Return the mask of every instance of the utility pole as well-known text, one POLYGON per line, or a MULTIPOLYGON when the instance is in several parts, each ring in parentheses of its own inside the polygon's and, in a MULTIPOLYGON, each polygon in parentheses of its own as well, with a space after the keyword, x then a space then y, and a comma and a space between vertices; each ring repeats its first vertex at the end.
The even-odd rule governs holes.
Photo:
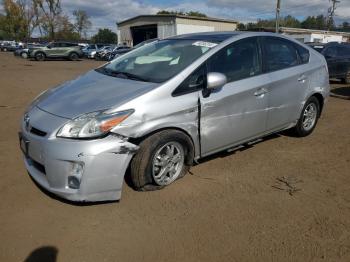
POLYGON ((279 33, 280 23, 280 14, 281 0, 277 0, 276 15, 276 27, 275 29, 276 33, 279 33))
POLYGON ((331 28, 332 24, 334 15, 335 15, 336 6, 339 2, 340 4, 340 0, 329 0, 332 4, 332 5, 328 10, 328 21, 327 26, 328 32, 331 28))

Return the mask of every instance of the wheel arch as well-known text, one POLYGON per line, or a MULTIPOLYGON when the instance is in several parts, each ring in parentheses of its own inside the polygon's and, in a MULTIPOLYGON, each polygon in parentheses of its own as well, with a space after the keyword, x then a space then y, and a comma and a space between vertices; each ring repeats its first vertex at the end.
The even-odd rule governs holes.
POLYGON ((147 138, 163 131, 178 131, 182 133, 188 138, 188 142, 187 144, 188 150, 189 150, 185 160, 187 164, 192 165, 193 162, 196 155, 197 154, 198 154, 197 149, 192 136, 185 130, 178 127, 164 127, 162 128, 156 129, 141 136, 136 138, 131 137, 129 138, 129 142, 138 145, 147 138))
POLYGON ((321 115, 323 110, 324 104, 324 100, 325 100, 324 96, 320 93, 316 92, 316 93, 311 94, 307 100, 311 98, 312 97, 314 97, 318 100, 320 107, 319 117, 321 115))

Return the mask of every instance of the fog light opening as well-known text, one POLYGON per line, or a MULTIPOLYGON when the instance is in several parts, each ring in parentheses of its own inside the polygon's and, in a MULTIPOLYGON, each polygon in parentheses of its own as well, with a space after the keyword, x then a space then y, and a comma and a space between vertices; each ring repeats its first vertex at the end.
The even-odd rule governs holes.
POLYGON ((80 162, 72 162, 71 165, 71 167, 68 178, 68 187, 72 189, 79 189, 80 187, 81 179, 83 174, 84 168, 84 164, 80 162))
POLYGON ((68 179, 68 187, 72 189, 79 189, 80 185, 80 181, 77 177, 73 176, 69 176, 68 179))

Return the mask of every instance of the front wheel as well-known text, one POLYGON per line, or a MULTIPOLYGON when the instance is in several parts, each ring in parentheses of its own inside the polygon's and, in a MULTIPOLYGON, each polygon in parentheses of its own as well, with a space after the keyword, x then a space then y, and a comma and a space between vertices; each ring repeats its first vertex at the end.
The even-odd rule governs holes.
POLYGON ((28 58, 28 54, 26 52, 22 52, 21 55, 22 58, 27 59, 28 58))
POLYGON ((297 124, 293 129, 294 133, 299 137, 304 137, 310 135, 313 131, 316 126, 318 119, 320 115, 320 104, 317 98, 313 96, 306 102, 304 106, 297 124))
POLYGON ((130 169, 131 180, 136 190, 145 191, 160 189, 172 183, 186 174, 193 160, 193 150, 190 148, 192 144, 191 140, 186 135, 179 131, 173 130, 166 130, 155 134, 147 138, 140 144, 140 148, 132 160, 130 169))

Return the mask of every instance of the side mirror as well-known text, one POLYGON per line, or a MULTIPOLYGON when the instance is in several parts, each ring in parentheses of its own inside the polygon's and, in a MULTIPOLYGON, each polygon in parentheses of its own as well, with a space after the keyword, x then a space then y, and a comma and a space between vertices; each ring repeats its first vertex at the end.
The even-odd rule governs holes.
POLYGON ((207 89, 212 90, 214 90, 223 87, 227 82, 227 78, 224 74, 216 72, 211 72, 207 74, 207 89))

